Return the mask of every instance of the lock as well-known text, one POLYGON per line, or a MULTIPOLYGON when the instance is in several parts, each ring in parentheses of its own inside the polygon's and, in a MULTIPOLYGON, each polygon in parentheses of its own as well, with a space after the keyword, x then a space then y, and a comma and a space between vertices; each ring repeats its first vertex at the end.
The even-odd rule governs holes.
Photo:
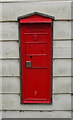
POLYGON ((26 67, 29 68, 32 66, 31 63, 31 61, 26 61, 26 67))

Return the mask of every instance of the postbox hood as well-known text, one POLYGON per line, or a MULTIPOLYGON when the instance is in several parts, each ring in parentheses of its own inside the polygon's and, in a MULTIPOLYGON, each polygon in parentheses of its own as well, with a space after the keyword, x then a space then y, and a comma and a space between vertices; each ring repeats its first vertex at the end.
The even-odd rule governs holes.
POLYGON ((27 17, 33 16, 34 15, 38 15, 43 17, 52 19, 53 20, 56 18, 52 16, 50 16, 50 15, 38 12, 34 12, 32 13, 26 14, 22 16, 20 16, 19 15, 18 20, 23 19, 27 17))
POLYGON ((53 23, 51 22, 55 19, 54 18, 53 16, 49 16, 49 15, 37 12, 32 12, 34 13, 27 14, 23 16, 18 17, 18 21, 21 23, 53 23))

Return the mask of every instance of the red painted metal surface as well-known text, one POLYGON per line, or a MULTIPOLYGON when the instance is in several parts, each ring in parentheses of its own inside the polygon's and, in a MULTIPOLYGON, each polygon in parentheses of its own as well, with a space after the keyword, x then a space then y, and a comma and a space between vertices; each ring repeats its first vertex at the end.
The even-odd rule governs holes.
MULTIPOLYGON (((22 97, 21 102, 24 103, 51 103, 51 92, 52 72, 52 24, 48 23, 29 23, 27 24, 25 19, 25 23, 24 24, 20 24, 20 49, 21 65, 21 69, 22 89, 21 87, 22 97), (31 65, 27 64, 26 66, 26 61, 27 63, 29 62, 30 64, 31 65)), ((39 18, 35 14, 35 19, 36 17, 38 22, 39 18)), ((20 23, 22 23, 22 20, 20 20, 20 23)), ((42 19, 45 21, 45 18, 42 19)), ((29 20, 28 18, 27 22, 29 20)))
POLYGON ((52 19, 46 17, 46 18, 42 16, 38 15, 34 15, 30 16, 30 20, 29 17, 27 17, 24 19, 20 19, 20 23, 36 23, 34 22, 39 23, 48 23, 46 22, 51 23, 52 21, 52 19))

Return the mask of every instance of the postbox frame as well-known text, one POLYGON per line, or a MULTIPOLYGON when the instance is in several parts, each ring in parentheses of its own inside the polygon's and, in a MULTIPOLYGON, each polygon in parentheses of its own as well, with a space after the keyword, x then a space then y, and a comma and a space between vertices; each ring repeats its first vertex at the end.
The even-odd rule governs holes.
MULTIPOLYGON (((27 102, 29 103, 22 103, 22 73, 21 60, 20 46, 20 24, 24 24, 25 23, 20 23, 20 19, 23 19, 29 17, 33 15, 39 15, 49 19, 49 18, 52 19, 52 22, 48 22, 50 25, 51 23, 52 29, 52 49, 51 47, 52 51, 52 56, 51 61, 52 59, 51 65, 51 69, 52 67, 51 72, 51 92, 50 90, 51 94, 51 102, 49 103, 43 103, 44 104, 50 104, 48 105, 52 104, 52 100, 53 86, 53 31, 54 33, 53 28, 53 22, 55 18, 54 16, 50 16, 50 15, 38 12, 34 12, 20 16, 17 18, 18 24, 18 33, 19 47, 19 60, 20 66, 19 64, 20 74, 20 104, 42 104, 42 102, 41 100, 41 103, 33 103, 35 102, 31 103, 27 102)), ((30 23, 32 23, 31 21, 30 23)), ((34 23, 36 23, 35 21, 34 23)), ((42 21, 42 23, 43 23, 43 22, 42 21)), ((45 23, 46 23, 46 22, 45 21, 45 23)))

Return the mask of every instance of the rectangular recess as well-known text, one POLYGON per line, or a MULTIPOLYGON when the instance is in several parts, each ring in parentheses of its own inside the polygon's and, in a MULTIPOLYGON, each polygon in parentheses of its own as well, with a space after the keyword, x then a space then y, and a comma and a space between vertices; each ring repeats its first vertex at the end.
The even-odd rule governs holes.
POLYGON ((42 33, 42 34, 37 33, 39 34, 35 33, 33 34, 27 33, 29 34, 24 34, 25 36, 26 42, 46 42, 46 38, 45 40, 46 34, 42 33), (35 38, 36 34, 37 36, 37 41, 35 38))
POLYGON ((41 44, 37 43, 39 44, 34 44, 30 43, 32 44, 27 44, 26 47, 26 54, 46 54, 46 44, 41 44), (37 48, 38 48, 38 49, 37 50, 37 48))
POLYGON ((45 101, 49 99, 46 99, 50 97, 49 94, 50 90, 49 92, 48 87, 50 88, 49 82, 51 81, 49 80, 48 79, 49 75, 48 77, 48 69, 44 69, 40 68, 42 69, 26 69, 26 72, 25 76, 26 80, 25 79, 26 88, 25 86, 24 91, 28 91, 26 92, 28 93, 24 92, 24 97, 22 98, 25 98, 25 101, 31 101, 29 100, 36 101, 40 101, 38 100, 45 101))
POLYGON ((49 24, 43 23, 35 23, 31 24, 21 24, 20 27, 20 45, 21 67, 21 71, 22 69, 21 76, 22 74, 21 79, 22 80, 21 82, 22 86, 21 91, 22 93, 21 98, 21 102, 24 103, 51 103, 52 91, 51 93, 52 85, 51 87, 52 77, 52 25, 48 23, 49 24), (26 67, 25 63, 28 61, 32 62, 31 63, 31 67, 26 67))

